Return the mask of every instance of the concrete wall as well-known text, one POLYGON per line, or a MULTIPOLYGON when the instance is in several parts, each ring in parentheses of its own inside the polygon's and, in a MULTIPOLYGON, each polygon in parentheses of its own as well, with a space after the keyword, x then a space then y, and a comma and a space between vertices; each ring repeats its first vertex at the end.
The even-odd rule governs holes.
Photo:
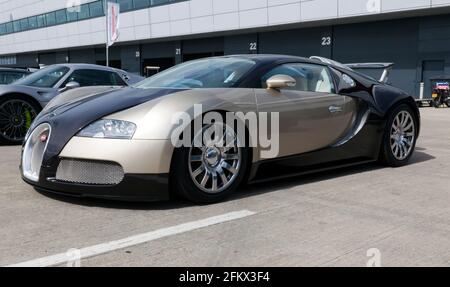
POLYGON ((418 84, 416 77, 418 52, 418 18, 408 19, 368 23, 364 23, 356 25, 350 25, 336 26, 334 29, 334 36, 333 55, 335 59, 344 63, 355 62, 391 62, 395 63, 395 68, 391 75, 391 80, 396 86, 401 87, 410 93, 415 93, 415 89, 418 84))

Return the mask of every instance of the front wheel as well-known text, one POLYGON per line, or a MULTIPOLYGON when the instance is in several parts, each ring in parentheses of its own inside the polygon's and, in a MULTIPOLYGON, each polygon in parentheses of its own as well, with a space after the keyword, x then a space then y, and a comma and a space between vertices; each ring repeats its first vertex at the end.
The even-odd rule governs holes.
POLYGON ((195 203, 213 203, 223 201, 233 193, 240 185, 244 180, 249 160, 249 154, 248 149, 241 146, 234 130, 222 124, 219 123, 204 127, 202 131, 196 134, 191 147, 183 147, 175 150, 171 172, 171 184, 175 191, 184 198, 195 203), (215 137, 214 130, 223 129, 222 139, 233 139, 224 141, 220 140, 209 140, 215 137))
POLYGON ((409 161, 414 151, 417 139, 418 131, 418 122, 411 108, 407 105, 401 105, 394 109, 389 117, 384 136, 381 156, 381 160, 389 166, 396 167, 406 165, 409 161))
POLYGON ((9 97, 2 99, 0 97, 0 143, 5 144, 22 144, 27 132, 30 127, 32 122, 36 117, 40 109, 33 103, 26 99, 19 97, 9 97))

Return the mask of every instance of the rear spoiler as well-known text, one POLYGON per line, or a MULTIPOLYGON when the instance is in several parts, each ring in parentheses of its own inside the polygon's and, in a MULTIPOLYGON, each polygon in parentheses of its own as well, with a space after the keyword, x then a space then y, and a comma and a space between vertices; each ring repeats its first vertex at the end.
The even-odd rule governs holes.
POLYGON ((316 60, 317 60, 324 63, 329 64, 340 67, 346 69, 383 69, 383 73, 379 81, 383 83, 387 83, 389 78, 390 71, 391 71, 394 65, 394 63, 361 63, 343 64, 333 60, 326 58, 318 56, 313 56, 309 59, 316 60))
POLYGON ((394 63, 353 63, 351 64, 345 64, 348 68, 353 69, 383 69, 383 72, 381 77, 379 81, 383 83, 387 83, 389 78, 390 71, 394 68, 394 63))

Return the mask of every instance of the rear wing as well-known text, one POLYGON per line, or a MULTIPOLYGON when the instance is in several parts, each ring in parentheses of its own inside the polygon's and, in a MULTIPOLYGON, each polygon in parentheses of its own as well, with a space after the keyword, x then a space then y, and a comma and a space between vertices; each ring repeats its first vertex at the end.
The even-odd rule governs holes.
POLYGON ((394 66, 394 63, 355 63, 351 64, 345 64, 348 68, 353 69, 383 69, 383 72, 381 77, 379 81, 383 83, 387 83, 389 79, 389 75, 394 66))
POLYGON ((387 83, 389 78, 390 71, 391 71, 394 65, 394 63, 359 63, 343 64, 333 60, 326 58, 317 56, 313 56, 309 59, 316 60, 317 60, 324 63, 329 64, 340 67, 346 69, 383 69, 382 77, 378 80, 383 83, 387 83))

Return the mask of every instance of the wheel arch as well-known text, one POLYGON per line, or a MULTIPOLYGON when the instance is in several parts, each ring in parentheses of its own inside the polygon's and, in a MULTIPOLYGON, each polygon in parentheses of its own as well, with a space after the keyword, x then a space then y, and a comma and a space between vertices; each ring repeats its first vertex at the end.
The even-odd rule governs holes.
MULTIPOLYGON (((255 172, 254 157, 257 152, 257 148, 253 147, 248 149, 248 162, 249 164, 246 169, 243 184, 245 184, 253 174, 255 172)), ((177 163, 175 154, 180 151, 180 148, 174 148, 172 153, 169 174, 169 179, 173 176, 174 166, 177 163)), ((232 112, 228 110, 222 109, 210 109, 212 110, 204 111, 199 117, 203 117, 207 114, 213 112, 219 113, 224 119, 226 114, 232 112)), ((169 180, 169 190, 171 194, 171 196, 175 196, 175 193, 173 189, 170 185, 171 185, 172 180, 169 180)), ((248 137, 250 134, 247 125, 244 125, 246 130, 247 143, 248 141, 248 137)), ((189 128, 191 128, 193 123, 198 117, 192 120, 189 128)))
POLYGON ((392 104, 387 111, 384 118, 387 125, 387 120, 391 114, 393 110, 395 110, 398 106, 402 105, 406 105, 413 111, 415 119, 417 122, 417 135, 420 135, 421 123, 420 111, 412 97, 408 97, 406 98, 400 99, 392 103, 392 104))
POLYGON ((383 136, 383 140, 380 147, 380 152, 378 158, 378 160, 382 163, 392 167, 399 167, 407 164, 413 153, 415 148, 416 143, 420 133, 420 113, 418 108, 413 98, 406 98, 395 102, 389 109, 386 113, 385 118, 384 132, 383 136), (391 143, 389 143, 389 139, 391 134, 389 130, 391 129, 390 125, 399 112, 405 109, 405 106, 411 110, 412 112, 413 121, 417 122, 415 130, 416 134, 415 138, 413 140, 413 145, 412 149, 407 157, 403 159, 396 159, 392 153, 391 143))
MULTIPOLYGON (((257 148, 255 147, 250 147, 248 148, 249 152, 248 159, 250 163, 250 168, 248 169, 252 169, 252 166, 255 159, 255 157, 254 157, 257 153, 257 148)), ((202 118, 205 114, 212 112, 216 112, 222 115, 223 118, 225 118, 227 113, 233 112, 232 111, 221 109, 212 109, 212 110, 205 112, 202 114, 202 118)), ((244 124, 246 135, 246 142, 249 143, 250 139, 249 140, 250 134, 249 129, 247 124, 245 122, 244 124)), ((246 171, 246 173, 249 173, 249 171, 246 171)))
POLYGON ((43 108, 39 101, 32 96, 24 93, 13 92, 11 93, 7 93, 0 96, 0 102, 6 101, 8 99, 22 99, 30 102, 38 108, 39 108, 38 112, 40 112, 43 108))

